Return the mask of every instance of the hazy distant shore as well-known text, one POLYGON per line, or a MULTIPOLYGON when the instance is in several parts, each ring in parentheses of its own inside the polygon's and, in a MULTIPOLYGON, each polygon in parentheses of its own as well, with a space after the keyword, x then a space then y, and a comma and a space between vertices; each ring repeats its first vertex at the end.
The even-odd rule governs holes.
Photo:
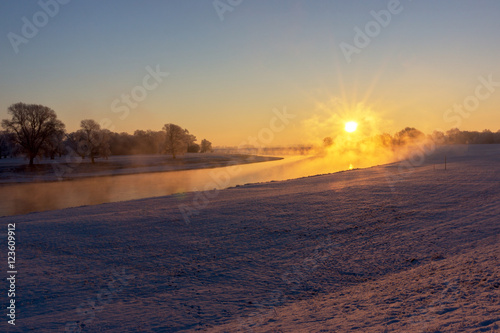
POLYGON ((263 156, 244 154, 185 154, 174 159, 170 156, 160 155, 137 155, 115 156, 110 157, 106 160, 98 159, 95 164, 91 164, 89 160, 76 158, 69 160, 64 157, 55 160, 43 159, 30 170, 25 159, 21 158, 0 159, 0 184, 24 183, 29 182, 41 182, 78 179, 92 177, 121 175, 189 170, 223 167, 227 166, 279 160, 283 157, 263 156))

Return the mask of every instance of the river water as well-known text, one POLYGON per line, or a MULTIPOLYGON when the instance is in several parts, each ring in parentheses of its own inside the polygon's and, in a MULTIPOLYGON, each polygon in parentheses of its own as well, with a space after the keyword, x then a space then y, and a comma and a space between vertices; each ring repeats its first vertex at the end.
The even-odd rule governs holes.
POLYGON ((23 214, 33 212, 60 209, 64 208, 161 196, 185 192, 209 190, 216 188, 221 189, 249 183, 265 182, 275 180, 284 180, 328 172, 333 172, 347 169, 348 165, 337 166, 329 165, 310 168, 312 157, 304 156, 291 156, 280 160, 208 169, 149 173, 85 178, 55 182, 31 183, 19 183, 0 186, 2 197, 0 204, 0 216, 23 214))

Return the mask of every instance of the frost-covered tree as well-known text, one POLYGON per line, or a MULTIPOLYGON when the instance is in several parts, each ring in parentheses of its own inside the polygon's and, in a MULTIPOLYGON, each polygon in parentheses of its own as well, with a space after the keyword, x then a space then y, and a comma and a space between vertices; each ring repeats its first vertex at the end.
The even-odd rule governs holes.
POLYGON ((408 127, 406 127, 406 128, 402 130, 395 134, 395 139, 396 143, 400 145, 409 144, 416 142, 425 138, 425 134, 417 129, 408 127))
POLYGON ((4 157, 6 158, 9 156, 13 156, 16 152, 16 146, 15 142, 14 135, 13 133, 9 133, 6 131, 1 131, 0 134, 0 159, 4 157))
POLYGON ((65 131, 63 130, 58 130, 53 133, 49 138, 43 148, 46 157, 47 156, 51 158, 49 159, 54 159, 57 154, 60 158, 64 153, 65 149, 64 150, 64 145, 65 131))
POLYGON ((22 149, 29 159, 29 164, 31 167, 34 163, 34 158, 41 154, 52 136, 59 131, 64 131, 65 126, 57 117, 56 113, 50 108, 42 105, 17 103, 12 105, 8 109, 8 113, 13 117, 9 120, 5 119, 2 122, 2 127, 8 132, 14 134, 14 140, 22 149))
POLYGON ((188 131, 177 125, 173 124, 165 124, 163 129, 166 133, 165 144, 165 152, 171 154, 174 159, 178 154, 186 152, 188 145, 190 137, 188 131))
POLYGON ((84 156, 88 156, 91 160, 92 163, 95 163, 95 158, 99 156, 107 158, 110 154, 109 141, 109 130, 102 130, 97 122, 91 119, 81 120, 81 129, 77 133, 76 138, 79 143, 78 148, 83 155, 84 156))
POLYGON ((212 152, 213 151, 212 147, 212 143, 209 141, 205 139, 204 138, 201 142, 201 146, 200 151, 202 153, 208 152, 212 152))

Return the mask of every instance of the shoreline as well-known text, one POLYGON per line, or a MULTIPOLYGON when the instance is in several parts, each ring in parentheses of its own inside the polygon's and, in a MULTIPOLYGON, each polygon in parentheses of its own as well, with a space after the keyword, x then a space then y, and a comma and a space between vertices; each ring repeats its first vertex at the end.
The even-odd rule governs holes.
MULTIPOLYGON (((180 156, 177 160, 168 159, 175 164, 164 163, 153 165, 132 165, 121 167, 117 167, 102 171, 96 170, 95 171, 89 170, 74 173, 70 172, 68 176, 58 177, 54 173, 55 168, 53 164, 58 165, 59 168, 64 167, 71 168, 71 163, 52 163, 36 164, 35 168, 41 166, 46 169, 44 174, 23 174, 19 172, 11 172, 4 178, 0 178, 0 188, 10 185, 33 184, 38 184, 69 181, 94 178, 144 174, 164 173, 171 172, 210 169, 226 167, 236 165, 242 165, 283 160, 284 157, 241 154, 218 154, 210 157, 214 157, 212 160, 195 162, 194 164, 179 164, 184 156, 180 156), (225 157, 228 160, 220 160, 225 157), (15 178, 16 176, 22 178, 15 178)), ((85 161, 83 166, 92 168, 106 166, 106 164, 111 166, 113 162, 98 162, 93 165, 85 161)), ((125 155, 121 156, 113 156, 116 158, 125 158, 129 157, 136 158, 143 156, 149 157, 153 156, 159 159, 165 156, 151 155, 125 155)), ((25 165, 19 165, 18 168, 29 168, 25 165)), ((6 168, 0 165, 0 170, 6 168)))

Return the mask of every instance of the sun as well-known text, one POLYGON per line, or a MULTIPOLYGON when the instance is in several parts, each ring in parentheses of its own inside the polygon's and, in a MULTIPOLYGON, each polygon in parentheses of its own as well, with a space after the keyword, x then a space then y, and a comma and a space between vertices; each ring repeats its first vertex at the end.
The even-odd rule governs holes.
POLYGON ((345 124, 345 131, 346 131, 350 133, 355 132, 358 126, 358 124, 354 121, 350 121, 345 124))

